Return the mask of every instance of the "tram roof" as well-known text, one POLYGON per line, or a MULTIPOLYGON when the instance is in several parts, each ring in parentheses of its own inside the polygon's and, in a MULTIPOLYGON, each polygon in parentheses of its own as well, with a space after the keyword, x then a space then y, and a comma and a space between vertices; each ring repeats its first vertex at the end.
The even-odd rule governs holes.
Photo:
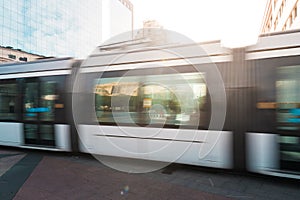
POLYGON ((7 74, 11 74, 27 72, 45 71, 56 70, 70 69, 71 67, 71 63, 73 63, 74 59, 70 57, 66 57, 64 58, 60 58, 40 59, 35 61, 27 62, 23 62, 5 63, 1 63, 0 66, 0 75, 7 74))

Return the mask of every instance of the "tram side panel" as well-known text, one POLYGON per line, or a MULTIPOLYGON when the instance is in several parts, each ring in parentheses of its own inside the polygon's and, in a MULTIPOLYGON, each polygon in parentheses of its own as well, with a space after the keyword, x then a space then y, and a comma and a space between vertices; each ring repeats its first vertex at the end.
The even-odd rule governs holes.
POLYGON ((82 60, 76 60, 72 65, 71 72, 66 78, 66 84, 65 88, 66 96, 65 101, 66 99, 66 107, 65 105, 66 113, 66 121, 69 126, 70 131, 69 140, 69 147, 72 152, 76 153, 80 152, 79 145, 79 141, 78 132, 76 126, 76 121, 74 117, 75 113, 72 111, 74 111, 73 106, 74 101, 76 101, 76 97, 77 95, 74 88, 75 81, 77 81, 77 77, 82 63, 82 60))
POLYGON ((57 90, 59 96, 57 100, 55 102, 55 114, 56 118, 54 127, 55 135, 56 148, 63 151, 72 151, 71 141, 71 132, 72 134, 70 120, 71 117, 68 111, 68 105, 69 105, 67 88, 69 83, 68 80, 69 74, 68 74, 64 76, 62 84, 60 84, 59 88, 58 86, 59 90, 57 90))
POLYGON ((277 136, 273 133, 275 133, 274 127, 275 119, 275 110, 273 106, 276 97, 274 84, 276 73, 273 66, 271 66, 256 60, 246 62, 248 66, 254 68, 255 72, 254 76, 255 80, 256 97, 253 103, 253 107, 254 117, 253 115, 254 123, 249 128, 246 132, 246 162, 247 170, 252 171, 256 168, 274 168, 278 167, 278 155, 277 136))
POLYGON ((226 92, 227 107, 226 114, 226 119, 224 127, 224 130, 228 130, 232 132, 233 136, 233 144, 232 148, 233 164, 235 170, 241 171, 245 171, 246 167, 246 157, 245 140, 246 142, 245 133, 252 127, 254 123, 255 104, 256 90, 254 80, 254 71, 253 67, 248 67, 245 61, 245 56, 243 47, 238 49, 233 49, 232 56, 233 54, 233 58, 232 62, 227 63, 224 65, 218 65, 218 67, 223 79, 226 92))

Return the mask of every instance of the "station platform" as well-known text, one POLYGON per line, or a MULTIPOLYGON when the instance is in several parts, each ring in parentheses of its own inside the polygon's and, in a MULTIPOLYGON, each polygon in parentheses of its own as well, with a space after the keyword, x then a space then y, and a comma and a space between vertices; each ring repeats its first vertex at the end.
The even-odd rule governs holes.
POLYGON ((77 155, 39 151, 31 151, 20 149, 15 149, 0 147, 0 200, 13 199, 17 200, 48 199, 62 200, 65 199, 87 199, 108 200, 121 199, 144 200, 152 199, 173 200, 184 200, 189 199, 193 200, 206 199, 300 199, 300 182, 296 180, 278 178, 256 175, 235 174, 231 172, 183 165, 174 165, 154 172, 141 174, 124 173, 110 168, 106 166, 91 156, 84 154, 77 155))

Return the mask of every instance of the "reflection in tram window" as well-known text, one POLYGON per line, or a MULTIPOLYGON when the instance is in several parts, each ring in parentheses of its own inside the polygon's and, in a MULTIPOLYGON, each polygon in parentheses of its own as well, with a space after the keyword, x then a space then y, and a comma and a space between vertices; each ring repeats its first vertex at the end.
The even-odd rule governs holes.
POLYGON ((139 124, 149 125, 152 124, 177 125, 193 125, 198 126, 200 118, 200 110, 206 101, 206 85, 204 81, 204 75, 201 73, 187 73, 185 74, 151 75, 147 76, 131 76, 116 78, 103 78, 95 80, 94 94, 95 92, 95 107, 97 118, 99 122, 139 124))
POLYGON ((17 87, 16 84, 0 84, 0 119, 5 120, 16 120, 17 116, 16 109, 17 95, 18 95, 17 91, 17 87))
POLYGON ((37 120, 37 116, 38 100, 38 83, 36 82, 28 82, 30 83, 25 83, 25 87, 24 104, 24 119, 27 120, 37 120))
POLYGON ((39 116, 39 120, 44 121, 54 121, 55 113, 54 114, 55 101, 57 97, 55 93, 57 83, 53 81, 47 81, 45 82, 40 82, 42 83, 34 82, 25 83, 25 89, 24 110, 24 114, 25 112, 24 118, 27 120, 37 120, 39 116))
POLYGON ((277 115, 278 129, 283 130, 299 130, 300 126, 300 94, 299 90, 300 80, 300 66, 291 66, 289 67, 282 67, 278 69, 278 79, 276 83, 277 97, 277 115))

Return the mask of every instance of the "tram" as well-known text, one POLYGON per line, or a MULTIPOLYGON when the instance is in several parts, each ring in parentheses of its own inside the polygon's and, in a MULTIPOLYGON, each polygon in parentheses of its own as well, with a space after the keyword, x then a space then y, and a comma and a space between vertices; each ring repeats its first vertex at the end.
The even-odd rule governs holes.
POLYGON ((151 45, 147 46, 132 42, 108 45, 98 47, 88 59, 80 61, 69 58, 62 58, 23 63, 1 64, 0 69, 0 145, 61 151, 77 151, 99 155, 178 163, 208 167, 239 170, 300 179, 300 113, 300 99, 298 88, 300 76, 300 30, 294 31, 262 35, 256 45, 233 49, 222 47, 220 40, 198 44, 151 45))

